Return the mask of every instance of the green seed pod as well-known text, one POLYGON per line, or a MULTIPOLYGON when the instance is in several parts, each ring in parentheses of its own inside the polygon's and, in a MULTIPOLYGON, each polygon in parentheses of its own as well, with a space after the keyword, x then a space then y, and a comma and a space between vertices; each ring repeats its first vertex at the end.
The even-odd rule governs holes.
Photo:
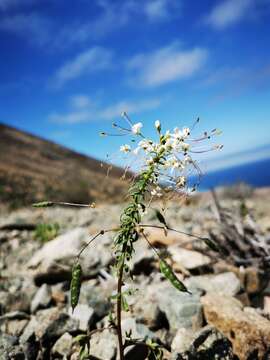
POLYGON ((42 207, 49 207, 54 205, 54 203, 49 201, 42 201, 44 202, 35 203, 31 206, 39 208, 42 207))
POLYGON ((81 285, 82 271, 81 265, 78 262, 74 264, 72 270, 72 276, 70 288, 71 300, 72 313, 73 312, 75 307, 77 306, 79 299, 81 285))
POLYGON ((188 292, 190 293, 186 287, 177 277, 170 266, 163 260, 160 260, 160 270, 163 275, 169 280, 174 287, 180 291, 184 292, 188 292))

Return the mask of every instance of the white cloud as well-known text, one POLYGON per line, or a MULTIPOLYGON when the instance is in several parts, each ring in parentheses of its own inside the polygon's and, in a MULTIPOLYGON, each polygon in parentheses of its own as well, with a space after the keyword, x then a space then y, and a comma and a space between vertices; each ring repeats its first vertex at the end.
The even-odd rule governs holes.
POLYGON ((184 50, 180 48, 178 43, 174 43, 170 45, 157 50, 149 54, 139 54, 128 61, 127 68, 135 73, 132 80, 133 84, 148 87, 152 87, 161 85, 170 82, 189 77, 196 73, 204 64, 208 56, 207 50, 200 48, 196 48, 189 50, 184 50))
POLYGON ((131 115, 158 108, 160 105, 160 99, 146 99, 148 100, 128 101, 123 101, 110 105, 106 107, 96 106, 91 106, 80 109, 75 108, 68 112, 63 114, 57 113, 53 113, 49 115, 49 121, 52 122, 62 124, 74 124, 78 123, 95 121, 104 120, 111 120, 117 117, 120 117, 121 112, 126 111, 131 115))
POLYGON ((84 75, 86 75, 110 68, 112 63, 112 53, 108 50, 104 48, 100 47, 93 47, 79 54, 74 58, 66 63, 59 69, 55 75, 54 80, 54 87, 60 87, 69 81, 75 79, 84 75))
POLYGON ((34 0, 0 0, 0 10, 5 11, 26 5, 30 4, 36 1, 34 0))
POLYGON ((178 16, 182 13, 180 12, 181 6, 181 1, 173 0, 152 0, 145 2, 143 5, 143 10, 148 18, 153 21, 168 20, 169 20, 173 17, 178 16))
POLYGON ((21 14, 9 15, 5 16, 1 19, 0 26, 0 30, 12 33, 16 35, 21 37, 25 37, 29 41, 37 43, 39 45, 44 45, 49 39, 49 34, 51 29, 51 25, 50 21, 46 18, 34 12, 29 14, 21 14))
POLYGON ((108 107, 103 110, 101 110, 99 114, 101 118, 106 120, 110 120, 120 115, 124 111, 130 114, 135 114, 154 109, 159 107, 160 105, 160 100, 158 99, 148 99, 150 100, 145 100, 134 102, 128 101, 124 101, 120 102, 108 107))
POLYGON ((77 95, 73 95, 70 99, 71 106, 78 109, 81 109, 89 107, 92 103, 92 102, 89 96, 81 94, 77 95))
POLYGON ((220 2, 217 6, 213 8, 210 14, 206 17, 205 22, 213 27, 217 29, 223 29, 227 27, 236 23, 246 17, 249 11, 254 5, 254 0, 225 0, 220 2))
POLYGON ((112 33, 129 25, 137 26, 138 21, 149 22, 153 23, 154 22, 169 21, 173 18, 181 16, 181 0, 144 0, 146 1, 128 0, 123 1, 121 0, 96 0, 96 2, 100 11, 98 15, 89 22, 82 23, 74 21, 73 25, 62 29, 57 35, 54 41, 56 47, 61 47, 76 43, 85 43, 90 39, 98 39, 112 33))

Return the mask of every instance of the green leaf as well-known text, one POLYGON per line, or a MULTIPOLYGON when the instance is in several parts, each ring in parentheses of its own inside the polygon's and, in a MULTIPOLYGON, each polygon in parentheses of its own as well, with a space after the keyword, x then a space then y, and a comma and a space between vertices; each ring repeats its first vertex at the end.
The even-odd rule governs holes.
POLYGON ((161 223, 167 227, 166 221, 164 217, 160 212, 159 210, 155 210, 155 212, 156 216, 160 223, 161 223))
POLYGON ((178 278, 175 274, 173 270, 170 266, 170 265, 165 262, 164 260, 160 260, 160 269, 161 273, 165 276, 166 280, 167 278, 173 286, 180 291, 190 293, 186 287, 178 278))
POLYGON ((217 243, 212 240, 208 238, 202 238, 202 239, 207 246, 212 250, 215 252, 220 252, 221 250, 217 244, 217 243))
POLYGON ((121 301, 122 309, 127 312, 129 311, 129 306, 125 296, 122 294, 121 297, 121 301))
POLYGON ((44 207, 49 207, 54 205, 54 203, 50 201, 42 201, 44 202, 40 202, 32 204, 32 206, 37 208, 44 207))

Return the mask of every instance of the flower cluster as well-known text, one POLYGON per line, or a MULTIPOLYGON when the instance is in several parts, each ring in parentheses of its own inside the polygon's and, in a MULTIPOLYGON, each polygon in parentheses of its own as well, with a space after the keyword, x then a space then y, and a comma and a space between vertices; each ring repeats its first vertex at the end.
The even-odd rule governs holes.
POLYGON ((120 152, 132 155, 141 160, 143 168, 146 169, 150 167, 154 167, 153 174, 151 180, 151 189, 148 190, 152 197, 161 197, 166 193, 171 190, 179 192, 188 191, 194 191, 199 181, 195 182, 192 187, 188 188, 188 179, 189 175, 196 175, 195 178, 200 179, 201 173, 200 169, 195 160, 193 160, 192 155, 198 153, 203 153, 209 151, 222 149, 222 145, 216 145, 204 148, 202 146, 204 140, 207 140, 220 133, 216 128, 209 133, 205 132, 197 138, 193 138, 191 134, 194 127, 199 121, 198 118, 192 127, 174 128, 172 132, 168 130, 163 132, 161 123, 158 119, 154 124, 157 134, 157 140, 146 138, 142 132, 143 125, 141 122, 133 124, 127 114, 123 112, 122 117, 128 122, 128 129, 116 124, 113 125, 120 131, 122 135, 128 134, 134 137, 132 141, 134 145, 125 144, 120 147, 120 152))

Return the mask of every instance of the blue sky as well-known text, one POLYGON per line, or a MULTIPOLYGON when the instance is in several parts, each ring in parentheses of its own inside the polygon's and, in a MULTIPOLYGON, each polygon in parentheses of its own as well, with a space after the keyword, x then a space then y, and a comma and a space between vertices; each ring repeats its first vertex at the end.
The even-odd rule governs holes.
POLYGON ((126 110, 135 122, 142 121, 147 134, 153 135, 153 122, 159 118, 165 128, 188 126, 200 115, 201 121, 197 131, 211 130, 216 127, 223 130, 223 135, 217 140, 225 145, 222 153, 209 154, 208 170, 270 156, 270 0, 206 0, 202 1, 178 0, 80 0, 0 0, 0 121, 63 144, 76 150, 101 159, 117 150, 123 138, 100 138, 97 133, 108 130, 112 121, 121 121, 120 113, 126 110))

